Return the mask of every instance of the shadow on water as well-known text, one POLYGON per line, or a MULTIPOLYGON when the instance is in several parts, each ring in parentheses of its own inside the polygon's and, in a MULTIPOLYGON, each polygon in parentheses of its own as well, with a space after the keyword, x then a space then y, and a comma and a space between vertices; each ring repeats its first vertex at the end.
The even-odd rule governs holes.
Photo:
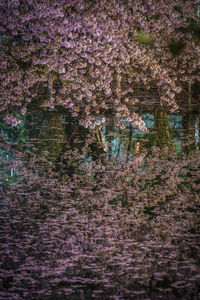
POLYGON ((142 117, 147 127, 147 131, 140 131, 126 123, 125 129, 116 128, 115 119, 107 117, 103 126, 91 130, 81 127, 76 120, 65 113, 57 111, 28 113, 21 124, 15 129, 6 127, 1 123, 1 146, 0 159, 1 177, 0 181, 1 233, 1 258, 0 299, 199 299, 200 295, 200 244, 199 191, 200 187, 199 132, 200 126, 199 115, 190 113, 170 114, 165 111, 156 110, 143 113, 142 117))

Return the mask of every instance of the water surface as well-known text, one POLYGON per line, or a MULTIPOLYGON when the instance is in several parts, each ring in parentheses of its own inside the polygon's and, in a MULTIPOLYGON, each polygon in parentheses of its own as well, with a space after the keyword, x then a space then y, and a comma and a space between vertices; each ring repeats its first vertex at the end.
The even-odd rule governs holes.
POLYGON ((113 117, 106 117, 105 125, 91 130, 79 126, 77 121, 65 113, 57 111, 35 111, 28 113, 17 128, 9 128, 1 122, 0 178, 1 236, 1 260, 0 299, 200 299, 200 244, 199 190, 200 186, 199 129, 199 115, 195 113, 170 114, 164 111, 157 110, 144 112, 142 117, 147 127, 147 131, 140 131, 126 123, 124 129, 117 128, 113 117))

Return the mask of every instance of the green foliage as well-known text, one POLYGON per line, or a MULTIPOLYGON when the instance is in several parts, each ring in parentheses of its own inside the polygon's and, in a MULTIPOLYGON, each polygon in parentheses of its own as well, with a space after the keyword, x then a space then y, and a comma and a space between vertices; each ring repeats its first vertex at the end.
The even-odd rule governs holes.
POLYGON ((169 45, 169 49, 173 56, 179 56, 183 51, 185 47, 185 45, 183 41, 171 41, 171 43, 169 45))
POLYGON ((180 13, 182 13, 182 10, 180 6, 176 5, 173 7, 174 11, 176 11, 180 13))
POLYGON ((152 18, 152 19, 156 21, 160 19, 162 16, 162 14, 160 13, 158 13, 150 17, 152 18))
POLYGON ((137 36, 136 38, 137 42, 141 43, 139 44, 152 45, 154 41, 151 35, 149 35, 151 34, 143 31, 140 31, 137 36))
POLYGON ((8 183, 14 185, 20 184, 20 181, 15 177, 9 177, 7 178, 3 178, 2 181, 6 183, 8 183))

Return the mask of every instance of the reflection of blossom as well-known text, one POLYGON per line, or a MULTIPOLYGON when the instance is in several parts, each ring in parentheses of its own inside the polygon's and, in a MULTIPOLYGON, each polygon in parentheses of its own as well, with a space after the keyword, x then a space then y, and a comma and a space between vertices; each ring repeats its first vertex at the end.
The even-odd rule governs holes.
POLYGON ((26 108, 24 106, 21 110, 21 114, 24 115, 25 115, 26 111, 26 108))
POLYGON ((20 124, 21 121, 15 117, 13 116, 6 115, 6 117, 4 119, 6 123, 6 124, 10 124, 14 126, 15 127, 19 124, 20 124))
MULTIPOLYGON (((89 160, 76 149, 65 150, 64 167, 77 165, 77 170, 69 176, 68 174, 59 175, 59 171, 44 158, 35 153, 18 151, 8 144, 9 150, 16 151, 15 155, 20 158, 20 163, 12 156, 13 162, 7 160, 9 169, 22 167, 14 170, 18 176, 16 182, 4 182, 1 186, 1 221, 4 228, 1 233, 2 251, 1 270, 5 276, 0 294, 12 298, 36 298, 55 298, 61 294, 70 299, 75 295, 84 298, 119 298, 149 297, 149 289, 153 290, 154 295, 174 299, 184 291, 184 296, 190 299, 195 298, 199 284, 199 257, 190 253, 199 250, 198 236, 195 232, 198 228, 198 215, 199 195, 197 190, 198 182, 199 152, 194 152, 189 155, 177 155, 166 148, 162 150, 155 147, 146 155, 142 153, 128 158, 124 154, 108 159, 103 164, 100 160, 89 160), (159 285, 167 283, 170 287, 162 290, 159 285), (12 285, 6 284, 10 279, 12 273, 12 285)), ((91 135, 84 140, 84 153, 90 153, 89 146, 95 141, 91 135)))

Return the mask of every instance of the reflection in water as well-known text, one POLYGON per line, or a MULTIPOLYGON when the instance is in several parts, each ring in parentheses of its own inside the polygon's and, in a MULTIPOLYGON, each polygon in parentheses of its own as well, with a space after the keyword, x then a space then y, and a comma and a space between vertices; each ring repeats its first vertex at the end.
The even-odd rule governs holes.
POLYGON ((55 161, 62 150, 63 146, 63 144, 65 144, 67 138, 64 131, 62 127, 61 119, 61 115, 57 112, 50 116, 50 118, 47 123, 43 122, 40 130, 39 135, 36 139, 38 145, 37 147, 41 156, 45 156, 48 160, 55 161))
POLYGON ((199 117, 196 117, 195 128, 195 139, 196 149, 200 149, 199 147, 200 143, 200 124, 199 117))
POLYGON ((199 288, 200 271, 199 264, 200 251, 199 244, 200 229, 199 214, 200 171, 199 148, 199 117, 187 115, 170 115, 162 111, 142 115, 149 131, 140 132, 127 125, 124 130, 115 127, 115 119, 107 118, 104 126, 91 130, 80 127, 77 121, 66 114, 55 112, 39 112, 29 114, 18 129, 1 128, 1 178, 0 182, 1 232, 1 241, 4 246, 1 251, 1 259, 0 298, 7 299, 198 299, 200 295, 199 288))
POLYGON ((44 156, 49 160, 53 162, 61 159, 67 149, 75 150, 76 148, 81 154, 85 143, 90 134, 90 147, 89 151, 91 156, 96 159, 103 154, 107 153, 107 158, 116 157, 125 152, 128 158, 130 154, 136 154, 140 152, 145 148, 149 148, 153 146, 161 147, 169 146, 180 150, 189 151, 198 147, 199 139, 199 118, 190 113, 179 115, 168 114, 164 111, 157 110, 153 113, 144 113, 142 117, 146 124, 147 132, 135 130, 128 123, 124 131, 115 126, 115 120, 107 116, 105 125, 101 127, 91 130, 81 127, 76 120, 67 115, 57 112, 33 113, 26 118, 23 131, 25 141, 24 144, 34 148, 39 155, 44 156), (188 142, 190 146, 188 149, 188 142))
POLYGON ((183 119, 183 125, 185 132, 185 139, 183 142, 183 147, 184 151, 189 152, 192 150, 194 150, 196 147, 196 142, 195 137, 197 133, 195 127, 196 119, 194 115, 188 113, 188 114, 185 115, 183 119))

